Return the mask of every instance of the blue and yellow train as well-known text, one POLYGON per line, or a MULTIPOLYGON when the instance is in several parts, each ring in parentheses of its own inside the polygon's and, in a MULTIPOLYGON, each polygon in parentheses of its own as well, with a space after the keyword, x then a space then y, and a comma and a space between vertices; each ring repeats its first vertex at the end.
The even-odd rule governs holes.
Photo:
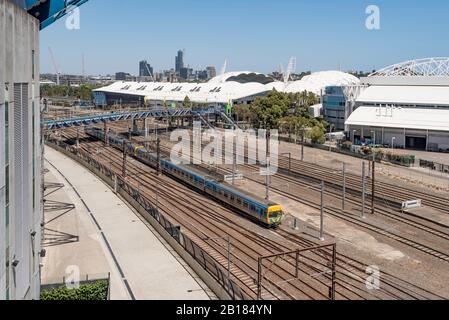
MULTIPOLYGON (((267 227, 275 227, 281 224, 284 214, 282 206, 273 202, 260 198, 246 192, 229 187, 208 176, 202 174, 199 170, 182 165, 178 165, 165 158, 160 158, 160 165, 162 172, 198 190, 207 194, 226 205, 235 209, 255 221, 267 227)), ((127 151, 140 161, 153 167, 157 162, 157 158, 156 154, 148 152, 144 147, 126 142, 127 151)), ((122 151, 124 138, 109 134, 108 139, 110 144, 122 151)), ((98 128, 86 128, 87 134, 101 140, 104 140, 104 131, 98 128)))

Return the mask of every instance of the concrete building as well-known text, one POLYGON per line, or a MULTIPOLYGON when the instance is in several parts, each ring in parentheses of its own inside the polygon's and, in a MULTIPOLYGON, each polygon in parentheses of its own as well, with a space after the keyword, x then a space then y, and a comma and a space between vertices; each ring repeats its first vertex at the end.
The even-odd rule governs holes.
POLYGON ((189 80, 191 79, 193 74, 193 70, 192 68, 184 67, 180 69, 180 78, 185 80, 189 80))
POLYGON ((181 50, 180 49, 177 53, 177 55, 175 58, 175 71, 177 75, 179 75, 181 71, 182 68, 184 68, 184 60, 183 55, 184 57, 184 52, 181 50))
POLYGON ((326 122, 333 126, 335 131, 345 131, 346 111, 346 105, 347 101, 345 96, 343 92, 343 87, 337 86, 329 86, 325 88, 322 100, 324 118, 326 122))
POLYGON ((206 68, 207 74, 207 78, 210 79, 211 79, 217 76, 216 69, 214 66, 207 66, 206 68))
POLYGON ((137 77, 125 72, 117 72, 115 75, 115 80, 118 81, 136 81, 137 79, 137 77))
POLYGON ((40 119, 39 90, 40 86, 39 65, 39 31, 64 15, 67 5, 78 6, 87 0, 76 0, 68 1, 58 0, 38 1, 0 0, 0 299, 39 299, 40 283, 41 240, 42 234, 41 225, 43 218, 41 166, 42 162, 42 143, 40 131, 40 119))
POLYGON ((153 75, 153 69, 150 64, 146 61, 140 61, 139 64, 139 77, 152 77, 153 75))
POLYGON ((361 80, 362 84, 366 86, 357 96, 354 103, 348 105, 346 124, 349 136, 357 143, 365 141, 400 148, 434 151, 449 151, 449 58, 428 58, 426 59, 408 61, 385 68, 361 80))
POLYGON ((35 299, 39 297, 40 272, 39 274, 42 212, 41 169, 40 115, 39 102, 39 21, 28 14, 26 10, 8 0, 0 0, 0 129, 0 236, 0 299, 35 299))
MULTIPOLYGON (((63 86, 72 86, 76 87, 79 86, 88 82, 88 78, 81 75, 76 75, 60 74, 59 77, 59 84, 63 86)), ((41 77, 47 80, 57 83, 58 79, 58 75, 56 74, 42 74, 41 77)))

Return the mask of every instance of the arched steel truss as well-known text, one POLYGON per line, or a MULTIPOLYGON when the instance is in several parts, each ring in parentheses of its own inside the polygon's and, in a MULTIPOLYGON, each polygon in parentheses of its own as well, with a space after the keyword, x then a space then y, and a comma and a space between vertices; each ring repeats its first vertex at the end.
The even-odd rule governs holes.
POLYGON ((449 57, 435 57, 433 58, 428 58, 408 61, 396 64, 393 65, 380 70, 370 75, 370 77, 377 76, 387 77, 400 76, 421 76, 428 77, 449 76, 449 57))

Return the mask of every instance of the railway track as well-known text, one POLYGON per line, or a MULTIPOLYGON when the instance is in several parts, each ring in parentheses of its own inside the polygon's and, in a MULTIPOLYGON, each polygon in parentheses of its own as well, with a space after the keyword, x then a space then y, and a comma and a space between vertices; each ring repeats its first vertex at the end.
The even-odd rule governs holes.
MULTIPOLYGON (((430 255, 446 262, 449 262, 449 254, 443 251, 435 249, 431 244, 421 243, 412 239, 385 229, 365 220, 362 220, 354 215, 336 208, 326 207, 325 213, 339 219, 350 223, 359 227, 403 244, 423 253, 430 255)), ((389 218, 439 238, 445 241, 449 240, 449 233, 441 228, 430 227, 428 221, 424 222, 419 222, 414 218, 408 218, 402 217, 393 210, 377 205, 377 212, 389 218)), ((270 189, 275 191, 279 194, 313 208, 319 211, 320 207, 318 203, 313 203, 313 199, 304 199, 280 188, 271 186, 270 189)), ((290 183, 294 183, 298 187, 303 187, 304 180, 300 181, 285 174, 277 174, 278 178, 290 183)), ((260 168, 256 165, 240 165, 240 167, 245 167, 253 170, 254 176, 260 168)), ((326 194, 341 200, 335 190, 330 191, 328 190, 326 194)), ((307 174, 300 174, 309 178, 313 181, 319 181, 319 178, 307 174)), ((349 194, 347 200, 355 204, 359 199, 353 197, 349 194)), ((309 182, 306 188, 318 190, 315 184, 309 182)), ((221 167, 220 170, 229 174, 233 174, 231 170, 221 167)), ((247 179, 264 184, 260 180, 246 176, 247 179)), ((162 149, 169 154, 170 146, 163 146, 162 149)), ((335 183, 331 183, 331 186, 335 187, 335 183)))
MULTIPOLYGON (((354 216, 354 215, 332 207, 325 207, 325 213, 329 215, 350 223, 364 229, 370 230, 376 234, 381 235, 410 247, 421 252, 428 254, 449 263, 449 254, 445 252, 438 250, 427 244, 423 244, 411 239, 395 233, 391 231, 388 231, 367 221, 354 216)), ((318 210, 320 210, 320 205, 313 201, 313 199, 305 199, 287 191, 281 189, 281 188, 271 185, 269 189, 285 197, 318 210)), ((447 240, 449 236, 448 234, 426 226, 415 223, 415 227, 447 240)), ((248 179, 255 182, 262 183, 259 179, 251 178, 247 176, 245 177, 248 179)), ((309 185, 309 190, 311 186, 317 191, 316 186, 309 185)), ((331 197, 335 194, 328 193, 331 197)), ((411 221, 406 224, 412 225, 411 221)), ((226 170, 231 173, 233 171, 226 170)))
MULTIPOLYGON (((137 170, 131 162, 127 165, 130 172, 128 179, 135 184, 149 200, 154 202, 154 192, 160 192, 161 199, 168 203, 165 208, 160 201, 158 204, 165 214, 169 214, 175 220, 188 229, 189 235, 195 238, 198 242, 202 243, 202 238, 220 236, 228 233, 232 238, 235 257, 241 257, 233 264, 243 267, 237 270, 233 270, 233 274, 240 275, 239 279, 244 279, 241 284, 246 286, 247 292, 254 295, 255 277, 257 268, 255 264, 259 256, 276 253, 283 249, 292 249, 291 244, 282 246, 271 244, 260 237, 258 233, 238 226, 229 219, 236 217, 234 213, 223 210, 217 211, 204 211, 204 199, 192 201, 192 193, 183 194, 171 184, 158 180, 157 185, 162 189, 155 189, 154 182, 156 176, 137 170), (224 227, 223 217, 227 217, 226 227, 224 227), (171 192, 163 191, 164 187, 171 192), (241 276, 246 273, 247 279, 241 276), (189 218, 180 218, 181 215, 189 218), (176 195, 172 194, 175 189, 176 195)), ((271 277, 266 279, 270 286, 264 288, 264 298, 317 299, 325 299, 328 295, 322 293, 324 285, 313 280, 288 282, 288 290, 284 289, 277 284, 292 278, 286 269, 289 267, 280 263, 275 265, 271 277)), ((95 154, 101 144, 87 143, 82 145, 85 151, 94 154, 96 158, 110 165, 118 173, 122 172, 120 161, 121 153, 109 150, 95 154)), ((204 247, 225 267, 226 264, 224 251, 214 249, 203 243, 204 247)))
MULTIPOLYGON (((433 221, 423 218, 411 216, 406 217, 402 213, 390 206, 381 199, 378 198, 375 202, 375 207, 376 213, 402 223, 440 238, 444 240, 449 240, 449 235, 448 231, 449 227, 445 226, 433 221)), ((303 176, 299 175, 291 176, 291 174, 285 173, 279 173, 275 176, 290 184, 292 184, 298 187, 302 187, 305 182, 308 188, 317 191, 319 190, 315 183, 322 182, 318 178, 307 175, 307 179, 297 180, 303 176)), ((343 199, 342 194, 338 188, 338 186, 333 183, 326 186, 325 196, 333 197, 341 203, 343 199), (333 189, 329 191, 329 185, 333 189)), ((346 197, 346 201, 354 206, 359 206, 361 211, 360 199, 362 192, 358 198, 355 192, 347 192, 346 197)), ((246 167, 253 171, 258 170, 260 167, 253 165, 240 165, 240 167, 246 167)), ((168 146, 161 146, 162 150, 167 154, 171 151, 168 146)), ((227 173, 232 173, 228 170, 220 168, 227 173)), ((368 204, 366 208, 367 211, 372 207, 368 204)), ((368 203, 369 194, 367 194, 367 199, 366 203, 368 203)))
MULTIPOLYGON (((358 279, 355 280, 352 271, 348 271, 344 272, 344 268, 340 267, 342 272, 338 274, 344 275, 347 277, 346 282, 339 276, 337 290, 339 298, 374 298, 372 295, 368 294, 360 288, 361 283, 365 280, 363 278, 364 273, 363 270, 357 270, 360 275, 358 279), (351 274, 348 277, 347 273, 351 274), (354 292, 359 292, 358 294, 354 292)), ((266 253, 264 254, 283 251, 293 248, 290 245, 279 246, 279 245, 274 247, 268 248, 265 247, 266 253)), ((245 278, 241 276, 250 273, 256 273, 253 267, 249 272, 244 267, 239 270, 233 270, 233 274, 239 275, 239 278, 245 278)), ((254 277, 250 277, 244 281, 244 285, 248 288, 249 291, 254 291, 254 281, 255 281, 254 277), (251 282, 253 283, 251 287, 251 282)), ((246 240, 250 239, 255 242, 267 242, 267 239, 261 239, 260 235, 252 235, 253 238, 246 233, 246 240)), ((401 298, 401 295, 390 293, 392 292, 383 293, 379 298, 401 298)), ((310 243, 305 243, 297 240, 293 241, 294 238, 289 237, 285 236, 285 238, 297 245, 310 245, 310 243)), ((424 298, 427 294, 418 294, 414 296, 413 294, 407 295, 403 294, 402 297, 415 298, 424 298)), ((223 259, 225 259, 222 252, 215 252, 215 256, 218 260, 222 259, 221 263, 224 265, 223 259)), ((312 265, 305 265, 310 273, 317 272, 317 268, 312 265)), ((119 152, 116 165, 117 166, 116 170, 121 173, 120 156, 119 152)), ((138 184, 141 183, 142 187, 142 174, 140 171, 138 180, 137 178, 134 182, 138 184)), ((238 252, 242 253, 246 253, 249 248, 244 248, 238 252)), ((281 279, 274 279, 271 283, 278 283, 277 280, 282 281, 286 281, 281 279)), ((267 292, 263 296, 268 299, 268 289, 264 288, 267 292)), ((284 269, 291 268, 292 264, 293 263, 289 263, 284 269)), ((224 224, 223 219, 217 221, 217 223, 224 224)), ((98 146, 93 148, 102 148, 101 142, 98 146)), ((245 227, 243 230, 238 230, 239 234, 245 231, 245 227)), ((105 159, 110 159, 111 155, 109 154, 105 159)), ((226 250, 223 244, 221 250, 226 250)), ((391 289, 400 292, 400 288, 398 289, 391 289)), ((179 210, 183 207, 177 207, 176 210, 179 210)), ((294 295, 289 298, 298 298, 294 295)), ((237 227, 231 223, 234 229, 237 227)), ((211 234, 212 230, 211 230, 206 231, 211 234)), ((237 239, 232 238, 236 241, 242 241, 237 239)), ((189 225, 185 220, 183 223, 189 225)), ((422 292, 421 288, 416 290, 422 292)), ((195 228, 191 224, 190 228, 195 228)), ((282 293, 282 289, 281 291, 278 287, 277 289, 282 293)), ((356 260, 351 260, 353 264, 354 262, 356 260)), ((191 192, 187 193, 192 197, 191 196, 191 192)), ((225 232, 225 230, 221 230, 221 232, 225 232)), ((347 265, 347 261, 343 264, 347 265)), ((149 187, 146 184, 145 188, 149 187)), ((185 203, 181 204, 185 206, 185 203)), ((176 219, 176 216, 172 218, 176 219)), ((230 232, 227 229, 226 232, 230 232)), ((202 239, 199 236, 198 239, 202 239)), ((260 255, 260 252, 256 253, 260 255)), ((307 271, 306 269, 301 271, 307 271)), ((227 223, 230 224, 229 220, 227 223)), ((252 259, 256 258, 254 256, 252 259)), ((243 262, 238 263, 242 264, 243 262)), ((73 139, 73 135, 71 138, 73 139)))
MULTIPOLYGON (((414 199, 421 199, 424 205, 441 211, 449 214, 448 208, 449 206, 449 199, 442 196, 421 191, 414 190, 407 187, 377 180, 375 184, 376 195, 381 197, 386 201, 399 207, 402 202, 414 199)), ((343 175, 341 170, 335 170, 309 163, 301 161, 291 158, 291 170, 289 170, 289 161, 286 157, 280 156, 279 159, 280 166, 284 171, 289 171, 294 175, 306 177, 326 182, 326 184, 333 185, 342 189, 343 185, 343 175)), ((361 177, 350 173, 346 173, 346 183, 347 190, 361 194, 362 184, 361 177)), ((368 176, 366 183, 366 193, 372 194, 371 182, 371 178, 368 176)))

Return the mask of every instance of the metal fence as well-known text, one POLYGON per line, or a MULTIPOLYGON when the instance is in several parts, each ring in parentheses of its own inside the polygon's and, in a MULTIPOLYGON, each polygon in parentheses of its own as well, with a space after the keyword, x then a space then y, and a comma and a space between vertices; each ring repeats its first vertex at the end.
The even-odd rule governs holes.
POLYGON ((116 184, 118 190, 120 189, 130 196, 144 209, 146 213, 154 218, 164 229, 175 240, 214 278, 233 300, 248 300, 252 298, 242 290, 234 281, 228 279, 227 272, 222 265, 204 250, 193 240, 183 234, 180 227, 173 224, 137 189, 132 186, 115 173, 105 165, 92 158, 91 154, 88 153, 63 142, 48 140, 47 143, 51 144, 63 149, 67 152, 82 160, 88 164, 98 172, 110 179, 111 184, 116 184))
POLYGON ((419 166, 422 168, 430 169, 430 170, 443 173, 449 173, 449 165, 445 164, 443 164, 432 161, 427 160, 419 159, 419 166))

